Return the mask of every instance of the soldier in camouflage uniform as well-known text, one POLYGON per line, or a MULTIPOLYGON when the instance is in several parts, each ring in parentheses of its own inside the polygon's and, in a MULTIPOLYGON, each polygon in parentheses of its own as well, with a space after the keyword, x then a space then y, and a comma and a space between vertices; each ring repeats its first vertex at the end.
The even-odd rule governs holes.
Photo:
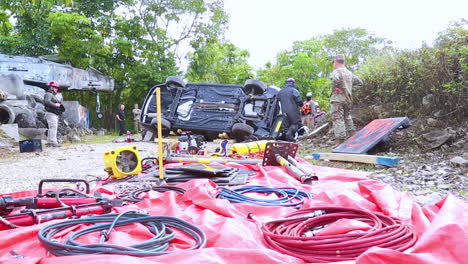
POLYGON ((337 55, 334 60, 333 66, 335 70, 331 73, 331 88, 332 92, 331 97, 331 115, 333 123, 333 131, 336 139, 340 140, 344 140, 349 134, 355 130, 355 129, 351 115, 351 110, 353 101, 352 96, 352 92, 353 86, 362 86, 362 81, 355 75, 345 67, 345 55, 337 55))
POLYGON ((135 104, 134 107, 133 111, 132 109, 134 123, 135 131, 135 133, 137 133, 141 132, 141 125, 139 121, 140 119, 141 113, 141 109, 139 109, 138 104, 135 104))

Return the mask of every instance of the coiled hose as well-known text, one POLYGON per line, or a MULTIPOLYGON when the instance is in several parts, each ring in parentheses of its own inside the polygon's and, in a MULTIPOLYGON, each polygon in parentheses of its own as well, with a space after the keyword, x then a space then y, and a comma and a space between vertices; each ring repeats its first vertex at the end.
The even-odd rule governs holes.
POLYGON ((236 203, 247 203, 264 206, 279 206, 294 207, 298 207, 304 202, 305 198, 311 198, 312 196, 310 193, 302 191, 298 189, 290 187, 280 188, 273 188, 262 186, 242 186, 234 189, 222 188, 218 195, 219 198, 227 199, 231 202, 236 203), (280 197, 277 199, 265 199, 253 198, 245 195, 243 195, 247 193, 255 193, 272 194, 276 194, 280 197))
POLYGON ((141 193, 146 192, 152 190, 160 192, 173 191, 181 194, 185 193, 185 189, 179 187, 173 186, 154 186, 150 188, 146 188, 138 189, 127 194, 119 197, 120 198, 126 201, 135 202, 143 201, 144 199, 138 197, 141 193))
POLYGON ((413 246, 417 240, 416 236, 409 227, 397 219, 380 214, 357 209, 333 207, 326 207, 322 208, 312 208, 299 210, 290 214, 285 218, 268 222, 262 225, 262 230, 266 243, 269 247, 285 254, 291 255, 302 259, 308 262, 316 262, 321 263, 325 262, 338 261, 353 260, 370 248, 374 246, 391 249, 399 251, 403 251, 413 246), (309 236, 309 234, 313 234, 317 229, 343 218, 354 219, 369 224, 371 229, 363 233, 309 236))
MULTIPOLYGON (((132 211, 128 211, 120 214, 110 214, 94 216, 75 220, 64 221, 44 227, 39 231, 38 236, 42 244, 53 254, 57 256, 87 254, 120 254, 141 257, 159 255, 184 251, 180 250, 167 251, 170 245, 170 241, 177 237, 174 228, 195 240, 195 244, 186 250, 200 249, 206 246, 206 235, 201 229, 185 221, 174 217, 164 216, 153 216, 132 211), (153 238, 138 244, 126 246, 122 246, 113 244, 104 244, 108 239, 110 234, 114 227, 118 227, 132 224, 139 223, 147 227, 150 232, 154 234, 153 238), (64 244, 59 243, 54 237, 55 234, 81 224, 92 224, 70 235, 64 244), (87 234, 101 231, 101 236, 98 244, 83 245, 75 241, 80 237, 87 234)), ((179 239, 187 239, 185 237, 179 239)))

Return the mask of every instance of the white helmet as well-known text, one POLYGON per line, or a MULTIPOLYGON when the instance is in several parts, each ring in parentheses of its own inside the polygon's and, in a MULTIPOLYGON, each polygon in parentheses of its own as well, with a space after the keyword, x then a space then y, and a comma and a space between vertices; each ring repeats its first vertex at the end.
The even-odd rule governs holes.
POLYGON ((311 92, 309 92, 305 95, 308 97, 312 97, 313 93, 311 92))

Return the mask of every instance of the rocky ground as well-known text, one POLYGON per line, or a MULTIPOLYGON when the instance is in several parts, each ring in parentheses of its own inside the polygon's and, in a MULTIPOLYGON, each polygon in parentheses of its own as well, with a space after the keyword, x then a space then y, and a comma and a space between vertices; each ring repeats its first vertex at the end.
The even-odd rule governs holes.
MULTIPOLYGON (((389 167, 362 164, 327 161, 310 161, 315 164, 334 167, 365 170, 370 172, 370 177, 390 184, 397 190, 410 192, 415 200, 423 204, 430 204, 436 202, 449 193, 453 194, 468 201, 468 123, 453 127, 443 127, 432 119, 422 121, 416 121, 411 127, 392 133, 389 140, 386 144, 377 146, 370 154, 396 157, 400 158, 399 166, 388 168, 389 167)), ((311 139, 304 139, 300 141, 300 152, 305 155, 315 152, 330 152, 336 144, 331 135, 331 131, 327 130, 311 139)))

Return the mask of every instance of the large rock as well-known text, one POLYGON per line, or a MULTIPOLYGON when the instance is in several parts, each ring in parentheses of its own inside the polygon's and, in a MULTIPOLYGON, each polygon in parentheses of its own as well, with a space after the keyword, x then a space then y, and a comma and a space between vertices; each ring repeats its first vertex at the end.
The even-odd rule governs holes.
POLYGON ((464 167, 468 166, 468 160, 465 159, 459 156, 455 157, 450 160, 450 163, 456 166, 463 167, 464 167))
POLYGON ((427 107, 428 106, 432 105, 434 101, 435 96, 433 94, 429 94, 425 96, 422 99, 422 105, 427 107))
POLYGON ((447 128, 448 129, 433 131, 422 135, 422 138, 428 142, 429 142, 428 146, 430 149, 434 149, 452 141, 454 137, 454 136, 451 129, 447 128))

